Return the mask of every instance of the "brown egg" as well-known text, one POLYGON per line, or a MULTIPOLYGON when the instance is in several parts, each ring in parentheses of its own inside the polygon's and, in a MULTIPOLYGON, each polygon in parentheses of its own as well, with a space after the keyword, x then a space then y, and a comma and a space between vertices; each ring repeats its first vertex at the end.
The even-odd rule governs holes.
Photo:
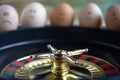
POLYGON ((91 3, 87 4, 80 12, 79 17, 79 22, 81 27, 85 27, 94 28, 100 28, 102 24, 102 16, 103 16, 101 11, 99 7, 98 8, 97 4, 93 3, 91 3))
POLYGON ((107 28, 111 30, 120 31, 120 5, 116 4, 116 5, 111 6, 107 11, 105 19, 106 25, 107 28))
POLYGON ((62 3, 58 4, 57 6, 55 6, 51 12, 50 17, 51 25, 54 26, 60 26, 69 27, 73 25, 74 16, 74 12, 72 7, 68 4, 64 3, 62 3))

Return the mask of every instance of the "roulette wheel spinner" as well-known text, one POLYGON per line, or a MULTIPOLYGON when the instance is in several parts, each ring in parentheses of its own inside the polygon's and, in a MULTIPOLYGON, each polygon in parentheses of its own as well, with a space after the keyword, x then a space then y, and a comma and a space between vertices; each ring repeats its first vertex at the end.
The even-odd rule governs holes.
MULTIPOLYGON (((111 30, 110 32, 108 31, 104 32, 104 30, 99 30, 87 29, 81 28, 83 29, 75 28, 61 28, 60 30, 63 32, 57 31, 59 30, 58 28, 54 28, 52 29, 48 28, 44 29, 35 29, 21 30, 13 32, 9 32, 10 34, 5 34, 3 35, 8 35, 8 37, 13 37, 10 35, 16 33, 18 34, 14 35, 18 38, 19 35, 19 39, 15 40, 10 40, 15 43, 14 44, 10 42, 9 41, 4 44, 1 44, 1 52, 2 52, 8 56, 4 55, 6 57, 2 60, 8 62, 6 63, 0 63, 2 64, 1 69, 1 74, 2 76, 6 76, 10 78, 14 78, 22 80, 22 79, 31 80, 86 80, 92 80, 119 74, 119 63, 118 65, 119 60, 114 60, 116 59, 111 58, 114 52, 115 52, 117 56, 119 51, 119 47, 107 44, 109 40, 110 44, 112 39, 113 38, 109 37, 102 39, 97 37, 92 33, 90 34, 91 38, 91 40, 89 37, 85 37, 86 33, 81 31, 95 32, 94 33, 97 31, 98 32, 97 36, 106 33, 105 37, 111 34, 111 30), (66 35, 65 33, 67 30, 69 34, 75 35, 77 36, 72 37, 66 33, 66 35), (49 45, 48 49, 46 48, 47 44, 51 44, 55 46, 53 47, 49 45), (20 37, 21 33, 25 33, 23 35, 28 37, 20 37), (28 36, 29 32, 31 35, 35 35, 34 37, 28 36), (61 36, 57 34, 65 34, 64 36, 61 36), (89 50, 87 53, 87 49, 82 49, 84 48, 88 48, 89 50), (9 44, 9 46, 6 47, 6 44, 9 44), (38 33, 42 33, 43 34, 39 35, 38 34, 38 33), (54 30, 56 34, 53 34, 54 30), (5 59, 7 58, 12 58, 10 59, 5 59), (31 32, 35 32, 36 33, 31 33, 31 32), (103 42, 105 43, 103 45, 102 41, 103 42), (18 53, 17 49, 18 50, 20 51, 18 53), (111 59, 113 60, 111 62, 110 58, 111 59), (81 54, 84 53, 85 51, 85 54, 81 54), (80 38, 77 37, 81 36, 80 37, 80 38), (45 33, 42 32, 47 32, 45 33), (11 54, 13 53, 14 55, 11 54), (22 53, 24 54, 19 54, 22 53)), ((112 35, 116 35, 114 37, 116 40, 119 33, 117 33, 113 32, 112 35)), ((111 43, 115 45, 117 44, 119 46, 118 42, 111 43)), ((0 56, 3 57, 3 55, 0 56)))

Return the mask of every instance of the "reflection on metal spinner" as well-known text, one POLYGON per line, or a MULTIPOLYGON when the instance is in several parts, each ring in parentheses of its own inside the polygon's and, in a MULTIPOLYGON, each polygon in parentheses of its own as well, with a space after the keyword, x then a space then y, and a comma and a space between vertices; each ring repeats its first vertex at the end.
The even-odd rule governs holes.
MULTIPOLYGON (((93 59, 92 62, 85 60, 83 60, 85 57, 82 56, 84 56, 86 56, 82 54, 89 51, 87 50, 89 49, 85 49, 77 50, 73 51, 59 50, 55 48, 50 45, 48 45, 48 47, 52 53, 40 54, 38 54, 30 55, 29 58, 25 60, 30 61, 28 59, 32 59, 32 61, 24 64, 22 66, 21 62, 26 62, 24 61, 20 61, 25 59, 18 60, 17 63, 15 62, 12 63, 15 64, 19 65, 21 66, 16 68, 18 69, 10 69, 10 66, 12 65, 7 66, 2 72, 1 74, 3 75, 5 74, 12 73, 7 71, 14 71, 14 77, 21 79, 34 80, 82 80, 84 78, 88 78, 86 79, 93 80, 95 78, 100 78, 106 76, 108 74, 117 73, 118 70, 111 64, 106 61, 98 59, 93 59), (84 58, 82 59, 77 59, 72 56, 76 56, 79 55, 81 56, 84 58), (104 66, 102 65, 97 65, 93 63, 97 61, 100 63, 101 62, 102 64, 105 63, 104 66), (110 72, 109 68, 108 70, 105 68, 110 66, 112 68, 110 72)), ((91 59, 93 58, 92 56, 91 59)))

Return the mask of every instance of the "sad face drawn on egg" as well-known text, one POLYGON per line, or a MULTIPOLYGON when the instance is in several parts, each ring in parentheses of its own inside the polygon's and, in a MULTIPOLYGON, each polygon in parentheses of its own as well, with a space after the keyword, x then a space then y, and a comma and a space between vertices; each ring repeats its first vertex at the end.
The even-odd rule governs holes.
POLYGON ((60 21, 64 21, 65 19, 66 13, 64 12, 59 12, 60 21))
POLYGON ((33 3, 28 4, 23 10, 21 14, 21 23, 23 28, 31 28, 44 27, 45 23, 47 19, 47 14, 46 10, 43 5, 37 2, 33 2, 33 3))
POLYGON ((105 18, 106 26, 107 28, 111 30, 120 31, 120 5, 116 5, 118 4, 111 6, 107 11, 105 18))
POLYGON ((57 18, 58 22, 58 24, 63 24, 66 19, 66 15, 67 16, 65 11, 61 10, 58 12, 57 18))
POLYGON ((100 28, 100 27, 102 23, 102 13, 99 7, 94 3, 90 3, 84 7, 80 12, 79 17, 79 22, 81 27, 85 27, 96 28, 100 28))
POLYGON ((62 27, 60 26, 65 27, 69 27, 73 25, 74 13, 73 9, 72 8, 69 4, 63 3, 61 3, 57 5, 52 9, 50 16, 51 25, 54 27, 54 26, 57 27, 57 26, 62 27))
POLYGON ((35 15, 36 15, 37 11, 33 9, 30 9, 29 11, 30 15, 28 17, 29 20, 28 21, 32 22, 33 21, 37 21, 37 19, 35 15))
POLYGON ((18 23, 18 16, 17 12, 14 7, 13 7, 10 5, 4 5, 0 6, 0 31, 6 31, 13 30, 17 29, 18 23))
POLYGON ((116 13, 114 10, 112 14, 111 12, 111 17, 112 21, 119 21, 119 15, 120 13, 116 13))
MULTIPOLYGON (((3 24, 7 24, 12 25, 11 21, 8 20, 4 20, 0 23, 3 24)), ((3 16, 7 18, 10 16, 9 12, 5 12, 7 11, 3 12, 3 16)))
POLYGON ((85 17, 87 22, 89 23, 92 19, 92 13, 93 12, 89 11, 87 12, 86 13, 86 17, 85 17))
POLYGON ((35 16, 34 16, 36 12, 36 10, 31 9, 30 12, 31 16, 29 16, 29 18, 34 20, 35 18, 35 16), (33 14, 33 15, 32 16, 32 14, 33 14))
POLYGON ((114 21, 118 20, 117 14, 114 12, 110 15, 114 18, 111 19, 114 21))

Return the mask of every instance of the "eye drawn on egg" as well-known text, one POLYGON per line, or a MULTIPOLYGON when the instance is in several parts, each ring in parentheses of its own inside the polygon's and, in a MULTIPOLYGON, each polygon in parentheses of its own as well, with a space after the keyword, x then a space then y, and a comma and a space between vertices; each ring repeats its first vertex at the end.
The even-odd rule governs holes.
POLYGON ((62 11, 60 14, 61 17, 64 17, 65 15, 64 11, 63 13, 62 11))
POLYGON ((93 14, 89 11, 89 12, 86 13, 89 15, 93 14))
POLYGON ((31 9, 30 12, 31 13, 36 13, 36 10, 31 9))
POLYGON ((4 11, 3 16, 9 16, 10 15, 9 12, 5 12, 4 11))

